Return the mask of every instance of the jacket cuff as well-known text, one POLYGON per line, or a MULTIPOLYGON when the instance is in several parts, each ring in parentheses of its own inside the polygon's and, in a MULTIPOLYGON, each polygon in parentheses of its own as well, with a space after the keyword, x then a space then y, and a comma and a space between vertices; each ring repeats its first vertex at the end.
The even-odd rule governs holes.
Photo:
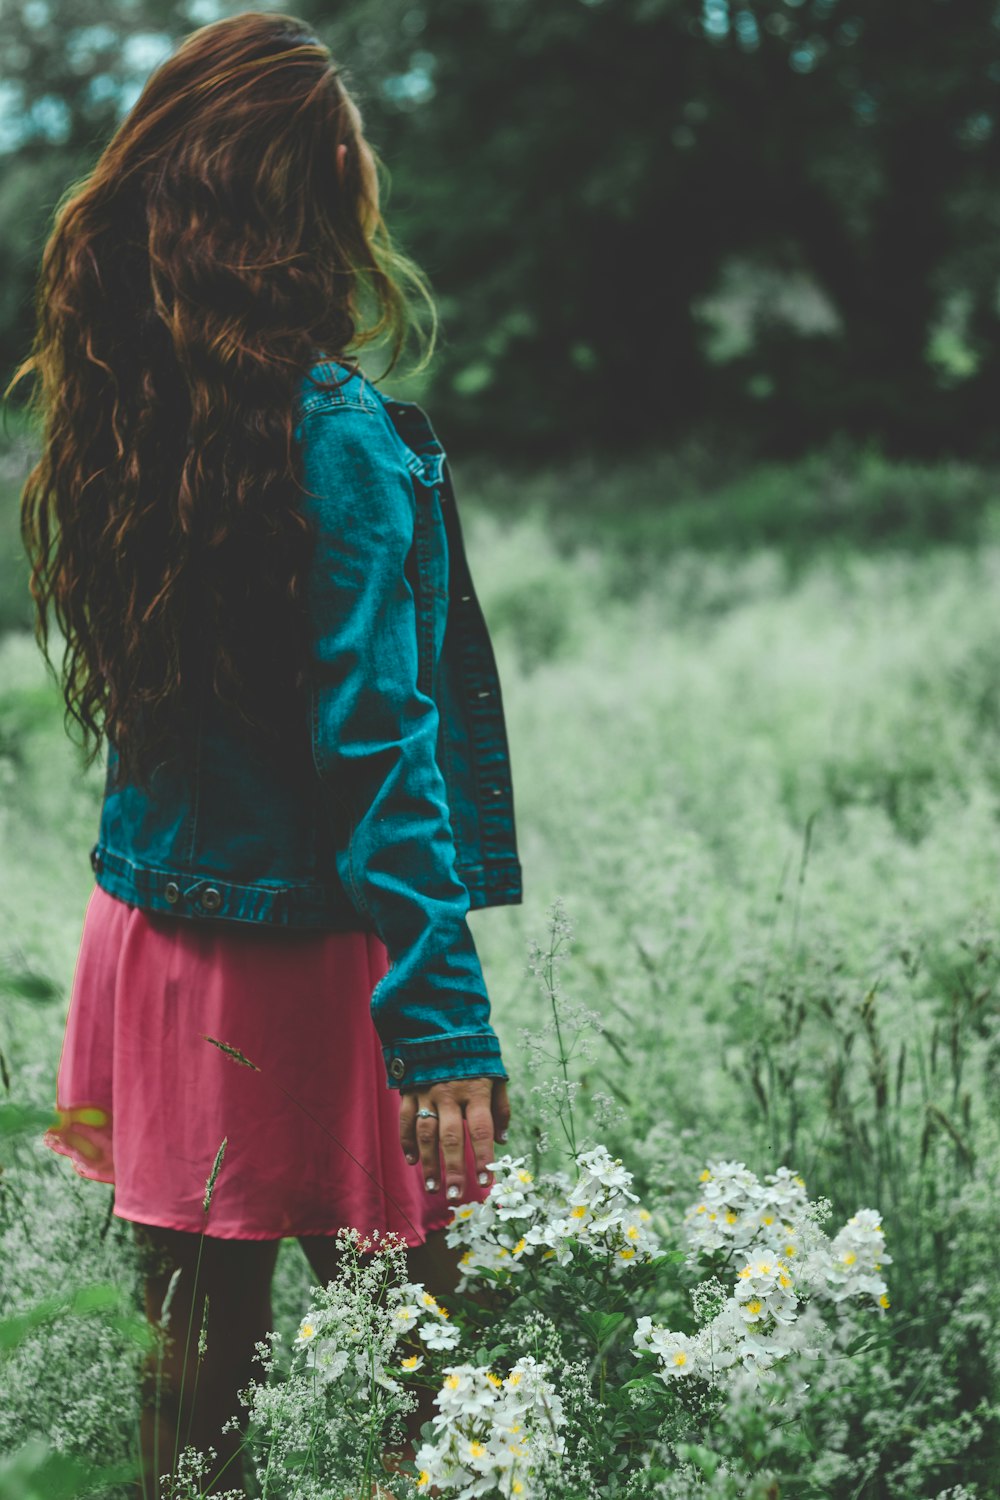
POLYGON ((382 1048, 389 1088, 402 1089, 447 1080, 480 1076, 509 1077, 501 1060, 499 1040, 491 1030, 438 1036, 421 1039, 402 1039, 382 1048))

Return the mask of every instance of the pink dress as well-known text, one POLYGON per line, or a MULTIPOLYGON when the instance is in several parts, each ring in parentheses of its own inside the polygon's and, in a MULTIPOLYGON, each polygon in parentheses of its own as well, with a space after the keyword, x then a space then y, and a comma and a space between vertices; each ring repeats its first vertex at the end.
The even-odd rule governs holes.
MULTIPOLYGON (((406 1164, 397 1136, 401 1094, 387 1086, 381 1046, 369 1012, 372 989, 388 968, 387 950, 372 933, 276 929, 257 924, 202 923, 146 912, 95 887, 89 899, 75 971, 57 1079, 58 1124, 45 1131, 44 1144, 69 1157, 79 1175, 115 1184, 114 1211, 120 1218, 223 1238, 264 1239, 335 1233, 340 1226, 399 1233, 413 1246, 452 1218, 443 1187, 428 1193, 419 1167, 406 1164), (207 1214, 203 1206, 206 1185, 223 1138, 227 1142, 207 1214), (246 1064, 214 1043, 237 1050, 246 1064)), ((467 1136, 464 1202, 485 1198, 467 1136)))

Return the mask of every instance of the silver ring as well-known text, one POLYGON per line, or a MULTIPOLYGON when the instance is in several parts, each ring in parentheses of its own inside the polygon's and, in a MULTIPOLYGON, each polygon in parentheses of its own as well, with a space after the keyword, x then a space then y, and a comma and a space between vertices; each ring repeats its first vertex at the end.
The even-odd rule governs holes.
POLYGON ((424 1108, 417 1110, 416 1118, 430 1118, 437 1119, 438 1115, 436 1111, 435 1111, 424 1108))

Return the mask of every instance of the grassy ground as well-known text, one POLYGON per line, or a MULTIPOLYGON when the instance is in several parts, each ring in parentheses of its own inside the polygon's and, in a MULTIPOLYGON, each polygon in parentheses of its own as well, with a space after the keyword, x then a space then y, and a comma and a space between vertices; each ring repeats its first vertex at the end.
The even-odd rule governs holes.
MULTIPOLYGON (((458 471, 474 568, 496 641, 505 689, 526 889, 525 905, 472 917, 514 1086, 514 1148, 530 1150, 538 1123, 533 1081, 518 1074, 519 1028, 531 1026, 540 1002, 524 969, 528 942, 545 934, 547 906, 561 896, 577 931, 565 983, 609 1028, 583 1078, 584 1106, 608 1117, 601 1133, 648 1183, 687 1198, 686 1171, 709 1152, 742 1158, 761 1174, 786 1161, 841 1213, 880 1206, 892 1254, 892 1314, 846 1390, 825 1391, 804 1425, 796 1468, 782 1493, 852 1500, 987 1497, 1000 1466, 996 1219, 1000 1064, 1000 642, 995 627, 1000 545, 994 478, 956 465, 926 472, 835 449, 790 469, 759 469, 739 479, 711 457, 642 459, 630 471, 585 467, 527 478, 458 471)), ((74 955, 91 877, 86 855, 99 811, 100 771, 81 775, 31 638, 12 630, 0 645, 0 947, 10 987, 0 1034, 12 1100, 50 1103, 74 955)), ((22 1145, 5 1177, 0 1316, 70 1279, 103 1274, 127 1284, 135 1271, 118 1221, 100 1238, 111 1190, 76 1180, 68 1162, 22 1145)), ((113 1329, 94 1320, 67 1320, 26 1342, 9 1365, 9 1398, 0 1412, 0 1450, 38 1431, 76 1452, 124 1454, 132 1434, 132 1386, 113 1329), (98 1379, 73 1380, 82 1361, 98 1379)), ((278 1261, 276 1316, 292 1326, 309 1276, 291 1241, 278 1261)), ((22 606, 7 598, 8 625, 22 606)))

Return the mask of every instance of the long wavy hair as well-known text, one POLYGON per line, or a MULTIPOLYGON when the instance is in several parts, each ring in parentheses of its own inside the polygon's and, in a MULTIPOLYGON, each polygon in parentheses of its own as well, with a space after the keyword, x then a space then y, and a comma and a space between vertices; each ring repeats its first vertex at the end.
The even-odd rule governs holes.
POLYGON ((280 13, 247 12, 196 29, 154 72, 88 175, 66 189, 56 209, 37 279, 35 340, 4 394, 30 373, 37 377, 27 405, 40 420, 43 452, 24 485, 20 512, 38 640, 50 669, 49 614, 53 610, 64 640, 60 678, 68 733, 80 727, 88 767, 108 738, 118 757, 118 777, 143 784, 183 735, 195 704, 208 687, 259 735, 277 737, 305 682, 304 578, 309 556, 310 530, 297 505, 302 489, 293 410, 303 375, 320 356, 356 367, 356 350, 375 339, 389 343, 388 374, 415 327, 424 345, 423 370, 432 352, 439 321, 425 276, 391 240, 377 201, 383 163, 362 135, 361 113, 328 49, 299 20, 280 13), (414 315, 413 290, 431 312, 429 332, 414 315), (366 296, 372 307, 366 325, 359 310, 366 296))

